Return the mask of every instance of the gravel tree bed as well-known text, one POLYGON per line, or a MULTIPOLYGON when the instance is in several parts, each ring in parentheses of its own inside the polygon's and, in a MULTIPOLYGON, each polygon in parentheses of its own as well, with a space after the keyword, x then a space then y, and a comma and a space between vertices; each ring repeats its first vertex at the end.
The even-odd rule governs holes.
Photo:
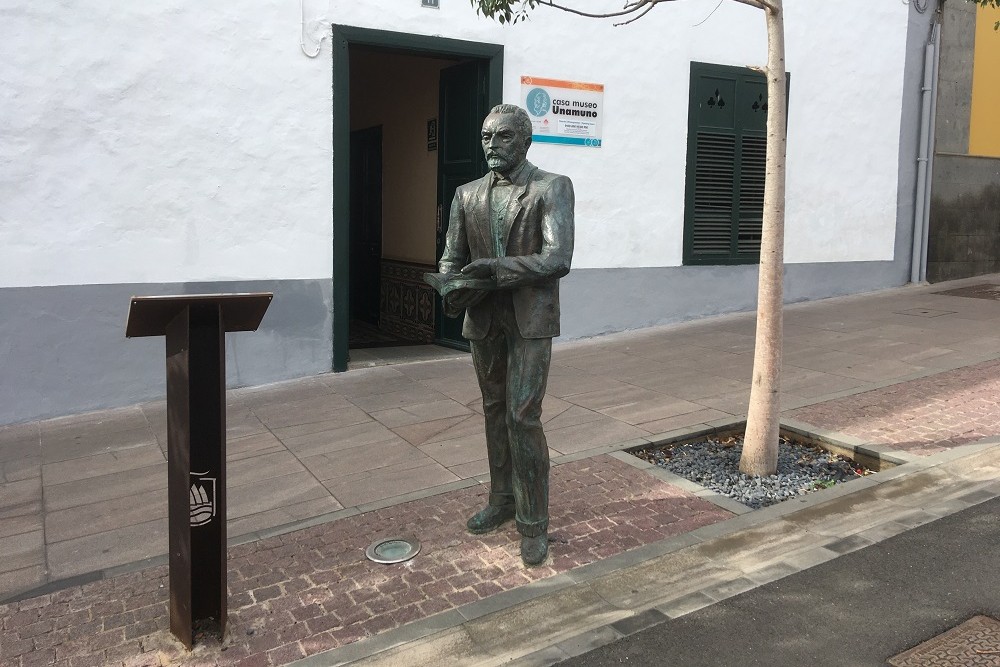
POLYGON ((755 509, 768 506, 795 497, 867 475, 872 471, 845 457, 831 453, 817 446, 790 439, 784 436, 780 437, 777 474, 763 477, 745 475, 739 472, 739 462, 744 438, 740 435, 721 438, 708 438, 701 441, 633 452, 640 458, 755 509))

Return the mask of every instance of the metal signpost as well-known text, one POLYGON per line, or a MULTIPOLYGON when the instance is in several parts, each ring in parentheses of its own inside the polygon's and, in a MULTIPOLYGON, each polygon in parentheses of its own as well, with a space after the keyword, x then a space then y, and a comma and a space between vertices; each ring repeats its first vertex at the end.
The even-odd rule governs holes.
POLYGON ((225 440, 226 431, 225 372, 225 333, 229 331, 256 331, 274 295, 269 293, 131 297, 125 337, 166 336, 166 367, 168 434, 168 497, 170 630, 189 649, 193 646, 194 626, 224 634, 227 616, 225 440))

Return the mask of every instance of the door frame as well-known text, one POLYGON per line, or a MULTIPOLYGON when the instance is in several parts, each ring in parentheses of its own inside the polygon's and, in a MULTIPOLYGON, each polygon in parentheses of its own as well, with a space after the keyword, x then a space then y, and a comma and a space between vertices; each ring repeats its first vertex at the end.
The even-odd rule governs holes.
POLYGON ((350 255, 350 213, 349 204, 350 154, 350 75, 349 46, 356 45, 378 47, 430 56, 458 56, 488 60, 488 95, 490 107, 501 103, 503 95, 503 45, 394 32, 336 24, 331 26, 332 60, 332 83, 333 203, 332 207, 333 227, 332 346, 333 372, 347 371, 349 343, 350 255))

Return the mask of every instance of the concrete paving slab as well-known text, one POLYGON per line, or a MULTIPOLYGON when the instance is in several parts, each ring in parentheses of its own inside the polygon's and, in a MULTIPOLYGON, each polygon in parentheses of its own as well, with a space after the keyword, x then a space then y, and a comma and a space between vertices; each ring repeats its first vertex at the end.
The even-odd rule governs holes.
POLYGON ((420 381, 436 378, 466 375, 475 377, 470 355, 464 354, 456 357, 399 366, 398 371, 408 378, 420 381))
POLYGON ((0 516, 12 515, 16 516, 24 513, 18 509, 28 506, 33 506, 42 501, 42 482, 40 476, 26 479, 0 484, 0 516))
POLYGON ((163 518, 138 524, 117 528, 104 532, 48 544, 47 563, 50 577, 55 580, 61 579, 139 560, 151 553, 164 555, 167 551, 167 519, 163 518))
POLYGON ((635 401, 625 404, 599 410, 600 412, 617 420, 637 426, 675 416, 695 412, 704 409, 699 404, 669 396, 660 396, 655 398, 635 401))
POLYGON ((445 467, 435 462, 431 462, 415 467, 406 464, 389 466, 359 473, 350 477, 327 481, 323 484, 344 507, 356 506, 426 488, 433 487, 460 479, 445 467))
POLYGON ((411 643, 351 662, 352 667, 411 667, 415 665, 440 665, 447 664, 462 667, 478 664, 486 657, 464 629, 461 627, 435 635, 430 639, 411 643))
POLYGON ((714 420, 731 417, 731 415, 716 409, 702 407, 695 411, 677 415, 670 417, 640 424, 639 427, 652 434, 650 439, 656 441, 668 437, 669 433, 677 430, 694 431, 708 428, 708 423, 714 420))
POLYGON ((13 443, 40 443, 40 422, 30 422, 17 424, 0 425, 0 452, 3 452, 3 446, 13 443))
POLYGON ((342 421, 359 412, 358 408, 344 397, 336 394, 326 394, 319 396, 311 396, 294 402, 280 403, 264 403, 253 406, 252 410, 254 415, 266 426, 270 429, 277 429, 304 424, 331 420, 339 417, 342 421))
POLYGON ((144 425, 136 429, 104 432, 98 429, 92 430, 84 435, 61 435, 57 437, 47 437, 43 432, 41 451, 43 463, 47 464, 86 457, 108 452, 158 444, 155 436, 148 426, 144 425))
POLYGON ((311 473, 304 471, 277 477, 269 478, 247 484, 229 487, 227 499, 228 507, 227 516, 232 520, 266 512, 279 508, 291 506, 308 501, 329 497, 330 493, 311 473))
POLYGON ((430 402, 451 400, 446 396, 428 388, 420 386, 415 386, 407 389, 350 398, 352 403, 365 412, 372 413, 397 408, 404 408, 424 404, 430 402))
POLYGON ((753 361, 752 351, 747 353, 735 354, 715 353, 720 356, 713 356, 699 363, 698 367, 693 369, 713 376, 741 382, 748 382, 752 379, 753 361))
POLYGON ((30 439, 26 440, 13 440, 0 444, 0 466, 6 469, 8 465, 16 465, 20 463, 29 461, 39 465, 41 461, 41 450, 40 443, 35 439, 30 439))
POLYGON ((0 572, 9 572, 45 564, 45 543, 43 531, 37 529, 30 532, 16 534, 5 537, 0 537, 0 572))
POLYGON ((228 484, 232 487, 261 482, 267 479, 289 475, 302 472, 306 470, 298 458, 289 451, 279 451, 241 459, 227 463, 226 475, 228 484))
POLYGON ((408 465, 418 466, 433 463, 432 459, 418 449, 401 440, 392 440, 384 442, 341 450, 331 453, 312 456, 301 459, 302 464, 321 482, 333 480, 389 466, 408 465))
POLYGON ((300 457, 333 452, 383 442, 396 440, 397 436, 389 429, 379 423, 369 419, 366 413, 356 419, 352 413, 341 418, 314 423, 304 432, 305 427, 291 427, 287 429, 278 429, 274 431, 279 440, 291 451, 300 457))
POLYGON ((66 436, 85 436, 105 434, 139 429, 147 425, 145 417, 140 407, 136 405, 104 410, 94 411, 73 415, 69 415, 46 420, 38 424, 42 440, 59 440, 66 436))
POLYGON ((320 375, 316 378, 325 385, 328 390, 344 396, 351 397, 382 393, 412 386, 415 382, 400 372, 397 365, 374 368, 355 369, 348 373, 333 373, 320 375))
POLYGON ((633 567, 614 572, 591 583, 595 591, 611 604, 623 609, 641 609, 661 604, 665 600, 674 599, 738 577, 739 573, 735 570, 710 561, 685 549, 633 567))
POLYGON ((471 414, 470 415, 431 420, 393 428, 394 432, 412 445, 417 446, 424 444, 434 437, 467 420, 478 422, 471 414))
POLYGON ((420 446, 419 450, 438 463, 449 468, 481 460, 486 450, 486 441, 485 434, 468 436, 449 440, 431 442, 420 446))
POLYGON ((311 499, 284 505, 235 518, 231 518, 227 523, 227 530, 229 535, 234 537, 254 533, 264 533, 275 527, 286 527, 290 524, 297 523, 315 517, 320 517, 342 510, 342 505, 329 495, 320 495, 316 493, 317 497, 311 499))
POLYGON ((674 600, 660 604, 654 608, 669 618, 677 618, 711 605, 718 601, 701 591, 697 591, 680 597, 674 600))
POLYGON ((547 392, 565 400, 572 395, 603 391, 626 390, 632 385, 599 375, 579 372, 572 375, 550 375, 547 385, 547 392))
POLYGON ((704 374, 722 378, 743 382, 749 381, 751 373, 746 365, 749 357, 747 352, 735 353, 701 347, 697 349, 697 353, 684 357, 675 359, 672 363, 676 366, 676 371, 699 371, 704 374), (727 369, 724 373, 719 371, 727 369), (738 371, 734 376, 734 371, 738 371))
POLYGON ((268 432, 234 438, 227 438, 226 449, 226 461, 232 462, 287 450, 284 444, 276 438, 272 432, 268 432))
POLYGON ((112 473, 132 470, 162 463, 166 460, 158 444, 148 444, 122 450, 118 450, 81 458, 45 464, 42 468, 46 485, 54 485, 112 473))
POLYGON ((543 597, 462 625, 481 652, 498 657, 518 657, 546 645, 556 644, 588 627, 598 627, 609 624, 627 616, 623 611, 610 605, 601 595, 585 584, 564 590, 563 595, 543 597))
POLYGON ((549 447, 563 454, 570 454, 576 452, 588 450, 606 443, 619 443, 645 436, 646 432, 639 428, 621 422, 609 417, 576 425, 559 428, 546 428, 546 437, 549 447))
POLYGON ((302 378, 253 387, 246 387, 227 392, 228 396, 234 401, 254 407, 272 404, 289 403, 310 399, 320 396, 335 393, 327 381, 327 374, 313 377, 302 378))
MULTIPOLYGON (((462 479, 475 478, 483 477, 483 483, 489 483, 489 463, 487 459, 483 458, 465 463, 450 466, 446 466, 450 472, 462 479)), ((552 458, 550 453, 550 459, 552 458)))
POLYGON ((619 368, 610 368, 602 372, 611 378, 638 386, 643 386, 635 380, 639 378, 648 377, 651 373, 663 376, 675 371, 675 366, 645 358, 640 355, 629 354, 625 355, 631 359, 619 368))
POLYGON ((167 496, 165 487, 132 495, 110 499, 87 505, 71 506, 61 510, 48 512, 45 517, 46 540, 51 543, 112 531, 116 528, 144 523, 154 519, 167 518, 167 496))
POLYGON ((564 412, 545 423, 546 432, 571 426, 575 426, 592 422, 603 420, 606 416, 599 412, 578 406, 574 405, 564 412))
POLYGON ((600 411, 617 406, 633 403, 637 401, 654 400, 664 398, 661 393, 630 385, 620 387, 613 387, 573 394, 562 398, 575 405, 592 410, 600 411))
POLYGON ((729 415, 737 416, 741 416, 746 414, 749 401, 749 389, 728 393, 723 393, 716 396, 699 398, 697 402, 704 406, 718 410, 729 415))
POLYGON ((437 378, 428 378, 420 380, 418 384, 432 389, 464 405, 473 400, 482 400, 477 379, 474 374, 463 373, 459 375, 454 375, 437 378))
POLYGON ((106 501, 166 489, 167 483, 167 466, 165 462, 149 466, 97 476, 64 483, 45 486, 45 502, 47 511, 55 511, 87 505, 93 505, 106 501))
POLYGON ((34 503, 27 508, 23 514, 16 514, 0 513, 0 517, 3 519, 0 523, 0 538, 4 538, 43 530, 42 516, 36 511, 34 511, 34 503))
POLYGON ((614 626, 622 622, 622 620, 616 623, 585 632, 555 644, 558 649, 568 657, 577 656, 616 640, 624 635, 617 631, 614 626))
POLYGON ((473 413, 463 405, 451 399, 445 399, 438 401, 424 403, 406 407, 373 412, 370 413, 373 418, 390 428, 395 428, 414 424, 422 422, 455 417, 468 416, 473 413))

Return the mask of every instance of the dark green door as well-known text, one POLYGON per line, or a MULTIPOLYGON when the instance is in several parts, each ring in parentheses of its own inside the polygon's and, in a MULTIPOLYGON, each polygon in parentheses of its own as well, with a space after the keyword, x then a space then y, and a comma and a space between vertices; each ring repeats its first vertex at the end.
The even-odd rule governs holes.
MULTIPOLYGON (((450 208, 456 187, 482 177, 488 169, 479 138, 482 122, 488 111, 488 62, 475 60, 441 70, 440 78, 438 176, 437 256, 439 260, 443 252, 450 208)), ((438 298, 435 311, 436 340, 438 344, 465 350, 469 349, 468 341, 461 335, 462 318, 445 318, 438 298)))
POLYGON ((382 128, 378 126, 350 133, 350 316, 353 321, 361 321, 377 327, 379 322, 380 279, 382 243, 382 128))

